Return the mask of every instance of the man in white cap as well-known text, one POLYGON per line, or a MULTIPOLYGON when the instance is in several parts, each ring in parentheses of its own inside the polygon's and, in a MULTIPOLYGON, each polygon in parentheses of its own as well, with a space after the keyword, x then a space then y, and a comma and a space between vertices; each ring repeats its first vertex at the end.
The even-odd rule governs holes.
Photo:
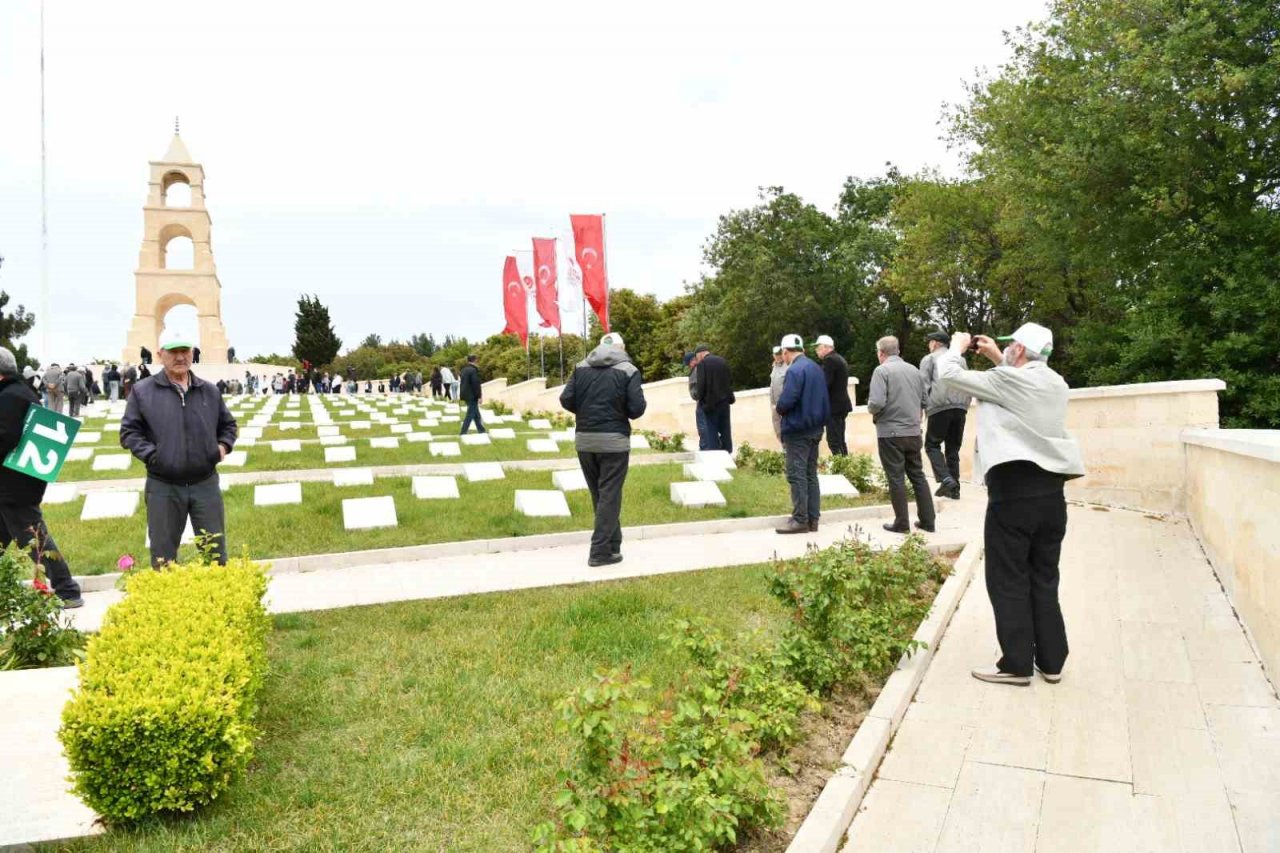
POLYGON ((818 461, 821 438, 830 414, 830 403, 824 376, 820 367, 804 355, 802 338, 796 334, 787 334, 781 342, 782 355, 788 366, 781 395, 774 409, 782 416, 781 434, 785 452, 785 470, 794 510, 787 522, 775 531, 780 534, 801 534, 818 531, 821 512, 821 503, 818 476, 818 461))
POLYGON ((575 415, 575 444, 581 468, 591 496, 595 519, 588 560, 592 568, 622 562, 620 517, 623 489, 629 468, 631 421, 642 416, 646 408, 641 374, 626 352, 622 335, 611 332, 602 338, 598 347, 576 366, 560 396, 561 407, 575 415))
POLYGON ((782 417, 778 412, 776 407, 784 386, 785 377, 789 366, 784 359, 781 346, 774 346, 773 351, 773 362, 770 377, 770 404, 775 435, 781 444, 782 436, 781 429, 782 417))
POLYGON ((147 467, 145 496, 152 565, 156 567, 177 559, 181 536, 189 516, 194 533, 209 536, 219 563, 227 563, 224 508, 216 467, 233 448, 239 430, 216 387, 192 374, 193 345, 190 339, 168 328, 160 336, 158 356, 163 369, 138 383, 130 394, 120 428, 120 443, 147 467))
POLYGON ((820 360, 828 390, 831 412, 826 428, 827 444, 833 456, 847 456, 846 429, 847 418, 852 409, 852 402, 848 389, 848 363, 836 350, 833 339, 826 335, 820 335, 815 342, 815 350, 820 360))
POLYGON ((1002 655, 993 668, 974 670, 973 677, 992 683, 1027 685, 1036 669, 1049 683, 1059 682, 1069 650, 1058 594, 1060 552, 1066 529, 1065 481, 1085 474, 1079 446, 1065 431, 1068 385, 1047 363, 1054 345, 1051 330, 1034 323, 1025 323, 1011 336, 997 339, 1008 344, 1003 353, 994 339, 957 332, 952 337, 950 349, 937 362, 938 380, 958 392, 968 393, 979 399, 976 471, 988 488, 988 505, 985 522, 986 581, 1002 655), (977 351, 998 366, 988 371, 966 371, 963 355, 975 341, 977 351))

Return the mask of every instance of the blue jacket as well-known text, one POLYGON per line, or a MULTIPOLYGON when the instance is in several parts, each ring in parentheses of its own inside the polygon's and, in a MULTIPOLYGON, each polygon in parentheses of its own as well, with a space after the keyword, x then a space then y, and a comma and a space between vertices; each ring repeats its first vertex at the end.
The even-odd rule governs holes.
POLYGON ((804 355, 799 355, 791 364, 786 374, 782 392, 776 407, 782 418, 781 432, 783 436, 810 433, 822 430, 829 419, 831 410, 827 386, 823 370, 814 362, 804 355))

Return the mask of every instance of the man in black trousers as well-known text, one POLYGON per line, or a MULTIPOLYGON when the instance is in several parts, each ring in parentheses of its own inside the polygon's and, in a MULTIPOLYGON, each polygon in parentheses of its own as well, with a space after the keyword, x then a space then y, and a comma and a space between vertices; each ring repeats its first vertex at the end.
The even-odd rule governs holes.
POLYGON ((832 456, 848 456, 846 440, 846 420, 853 407, 848 390, 848 363, 835 349, 833 339, 826 335, 820 335, 815 342, 816 352, 820 359, 830 402, 830 414, 826 427, 826 438, 832 456))
POLYGON ((1029 322, 1001 341, 1009 342, 1003 351, 990 337, 977 336, 977 351, 997 365, 988 371, 966 371, 963 355, 973 339, 966 333, 954 333, 949 351, 937 363, 939 380, 954 391, 971 394, 979 399, 976 469, 988 488, 988 502, 984 530, 986 581, 1002 655, 994 667, 972 670, 973 677, 990 683, 1028 685, 1035 670, 1050 684, 1060 681, 1069 649, 1058 595, 1060 554, 1067 522, 1064 482, 1086 473, 1078 444, 1065 430, 1068 384, 1046 364, 1054 346, 1051 330, 1029 322))
POLYGON ((724 450, 732 454, 733 450, 730 407, 736 402, 729 365, 723 358, 712 353, 708 345, 700 344, 695 349, 695 363, 697 370, 697 377, 695 381, 696 398, 706 420, 708 433, 706 450, 724 450))
POLYGON ((923 357, 919 368, 925 384, 927 427, 925 437, 925 450, 939 486, 934 495, 958 500, 960 496, 960 449, 962 445, 968 409, 972 399, 969 394, 955 390, 938 381, 937 363, 948 351, 949 336, 940 330, 927 334, 929 353, 923 357))
POLYGON ((467 362, 459 374, 460 398, 466 405, 466 412, 461 425, 460 434, 465 435, 469 430, 470 425, 474 422, 478 432, 482 434, 486 432, 479 409, 480 403, 483 397, 482 383, 477 363, 477 356, 473 354, 467 356, 467 362))
POLYGON ((560 396, 561 406, 576 416, 575 443, 579 460, 593 503, 595 521, 588 562, 592 568, 622 562, 620 517, 623 489, 629 467, 631 420, 641 417, 646 409, 641 373, 626 353, 621 334, 611 332, 602 338, 599 346, 575 367, 560 396))

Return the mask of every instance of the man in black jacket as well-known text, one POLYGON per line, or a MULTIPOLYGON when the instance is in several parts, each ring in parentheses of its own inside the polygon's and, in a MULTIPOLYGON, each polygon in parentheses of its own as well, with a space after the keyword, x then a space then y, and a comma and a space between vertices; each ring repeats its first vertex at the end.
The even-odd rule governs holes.
POLYGON ((195 534, 211 536, 219 564, 226 564, 225 514, 216 466, 233 448, 239 430, 215 386, 191 374, 192 342, 167 329, 160 339, 159 358, 163 370, 137 384, 130 395, 120 427, 120 444, 147 466, 145 493, 152 565, 156 567, 176 560, 181 536, 189 515, 195 534))
MULTIPOLYGON (((41 565, 53 589, 68 609, 83 606, 80 587, 75 581, 56 543, 48 531, 40 507, 46 488, 45 482, 0 465, 0 549, 7 548, 13 541, 26 550, 34 539, 38 542, 40 554, 34 556, 41 565)), ((26 415, 32 404, 39 404, 39 399, 26 381, 19 376, 14 353, 0 346, 0 460, 19 444, 24 429, 26 415)))
POLYGON ((467 363, 459 373, 459 395, 461 400, 466 403, 466 413, 462 422, 460 434, 466 434, 473 420, 479 433, 486 433, 479 410, 479 406, 483 394, 481 380, 477 364, 477 356, 473 354, 467 356, 467 363))
POLYGON ((595 513, 595 522, 588 563, 592 567, 615 564, 622 561, 620 516, 623 488, 629 467, 631 420, 641 417, 646 409, 641 373, 626 353, 621 335, 613 333, 604 336, 599 345, 575 368, 559 397, 562 407, 576 416, 575 443, 581 467, 590 492, 595 513))
POLYGON ((830 414, 826 427, 826 436, 830 452, 835 456, 848 456, 846 440, 846 423, 848 415, 852 409, 852 403, 848 390, 848 366, 846 361, 835 349, 833 339, 826 335, 820 335, 815 342, 816 352, 820 359, 830 401, 830 414))
POLYGON ((706 344, 700 344, 695 350, 695 364, 697 369, 696 388, 697 404, 704 414, 707 425, 707 446, 699 449, 733 451, 730 408, 735 401, 729 365, 723 358, 712 353, 706 344))

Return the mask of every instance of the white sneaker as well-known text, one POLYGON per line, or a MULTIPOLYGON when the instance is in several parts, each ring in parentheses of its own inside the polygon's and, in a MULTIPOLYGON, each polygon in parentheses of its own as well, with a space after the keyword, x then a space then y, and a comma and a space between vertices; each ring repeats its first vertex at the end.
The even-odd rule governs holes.
POLYGON ((1052 684, 1058 684, 1062 679, 1062 674, 1061 672, 1054 674, 1048 673, 1042 670, 1036 665, 1035 670, 1045 681, 1052 684))
POLYGON ((1030 684, 1031 677, 1014 675, 1000 671, 997 667, 993 666, 987 669, 977 669, 970 671, 973 677, 982 681, 995 684, 1006 684, 1018 686, 1026 686, 1030 684))

